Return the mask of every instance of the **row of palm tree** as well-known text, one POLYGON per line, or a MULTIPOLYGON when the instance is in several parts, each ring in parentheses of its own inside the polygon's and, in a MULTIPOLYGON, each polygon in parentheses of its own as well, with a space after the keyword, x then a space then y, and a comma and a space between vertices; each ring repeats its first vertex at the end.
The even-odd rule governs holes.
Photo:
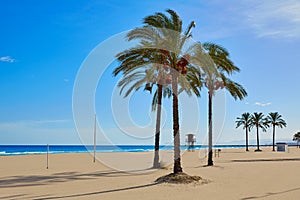
POLYGON ((137 41, 138 45, 134 47, 121 52, 116 56, 120 64, 112 73, 116 76, 121 73, 122 77, 118 83, 121 95, 126 89, 125 97, 131 93, 143 88, 151 93, 153 88, 156 87, 152 102, 152 107, 157 113, 155 133, 155 149, 153 167, 158 169, 159 165, 159 150, 160 124, 162 100, 163 97, 172 97, 174 152, 174 166, 173 170, 174 174, 182 172, 180 149, 180 136, 178 100, 178 95, 185 91, 188 95, 194 94, 199 97, 203 87, 208 88, 209 102, 209 144, 208 165, 213 165, 212 156, 212 99, 216 90, 226 88, 235 99, 243 99, 247 94, 244 88, 239 84, 229 79, 228 75, 240 71, 229 58, 229 54, 226 49, 218 45, 210 43, 195 43, 191 44, 187 41, 192 37, 191 31, 195 24, 194 20, 190 23, 185 32, 183 32, 182 21, 178 14, 174 11, 170 9, 166 11, 168 15, 159 12, 144 18, 143 21, 144 26, 139 28, 134 29, 128 33, 127 39, 137 41))
POLYGON ((237 117, 236 124, 236 128, 242 127, 246 132, 246 151, 249 151, 248 146, 248 134, 251 129, 255 127, 256 127, 257 137, 257 149, 254 151, 261 151, 259 144, 259 129, 261 129, 265 132, 266 132, 268 127, 272 127, 273 133, 273 151, 275 151, 275 133, 276 127, 282 128, 287 126, 287 124, 280 114, 277 112, 271 112, 265 117, 263 113, 259 113, 255 112, 251 115, 250 113, 246 112, 241 115, 241 117, 237 117))

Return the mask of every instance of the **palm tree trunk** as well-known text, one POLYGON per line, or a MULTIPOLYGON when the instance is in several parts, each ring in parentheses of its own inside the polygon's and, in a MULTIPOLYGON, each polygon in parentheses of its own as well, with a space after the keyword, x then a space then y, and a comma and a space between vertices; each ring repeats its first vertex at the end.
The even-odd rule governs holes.
POLYGON ((275 125, 273 125, 273 151, 275 151, 275 125))
POLYGON ((158 85, 158 100, 157 111, 156 122, 155 139, 155 151, 153 164, 153 168, 158 168, 160 167, 159 160, 159 150, 160 132, 161 114, 162 95, 162 90, 163 86, 162 85, 158 85))
POLYGON ((260 148, 259 143, 259 127, 257 125, 257 148, 258 152, 260 149, 259 146, 260 148))
POLYGON ((246 151, 249 151, 248 146, 248 127, 246 127, 246 151))
POLYGON ((174 146, 174 166, 173 170, 174 174, 179 173, 183 171, 181 165, 180 146, 180 140, 179 123, 178 104, 178 78, 176 74, 174 73, 172 76, 172 82, 173 108, 173 128, 174 146))
POLYGON ((212 94, 209 90, 208 94, 209 98, 208 105, 208 123, 209 127, 208 140, 208 166, 212 166, 213 165, 213 161, 212 159, 213 155, 212 146, 212 94))

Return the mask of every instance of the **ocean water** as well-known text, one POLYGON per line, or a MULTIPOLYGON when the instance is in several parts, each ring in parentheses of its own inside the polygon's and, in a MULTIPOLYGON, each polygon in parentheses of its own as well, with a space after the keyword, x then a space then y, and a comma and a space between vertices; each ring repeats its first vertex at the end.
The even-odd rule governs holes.
MULTIPOLYGON (((10 156, 21 155, 42 154, 47 154, 47 145, 0 145, 0 156, 10 156)), ((139 152, 154 151, 154 145, 114 145, 116 146, 110 145, 98 145, 96 149, 97 152, 139 152)), ((49 154, 72 153, 82 153, 93 152, 93 146, 75 145, 49 145, 49 154)), ((245 145, 216 145, 212 148, 220 148, 218 149, 227 148, 245 148, 245 145)), ((194 145, 196 150, 202 149, 206 149, 208 147, 204 145, 194 145)), ((161 146, 160 149, 163 150, 173 150, 173 146, 161 146)), ((181 150, 187 150, 187 146, 181 146, 181 150)), ((253 147, 256 145, 249 145, 249 147, 253 147)))

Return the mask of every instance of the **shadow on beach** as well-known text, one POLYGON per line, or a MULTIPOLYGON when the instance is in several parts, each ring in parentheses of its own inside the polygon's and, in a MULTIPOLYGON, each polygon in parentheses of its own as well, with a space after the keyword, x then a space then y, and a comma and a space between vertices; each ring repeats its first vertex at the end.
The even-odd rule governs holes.
POLYGON ((160 184, 158 183, 151 183, 147 184, 128 187, 115 189, 108 190, 102 191, 91 192, 87 193, 77 194, 68 195, 60 196, 56 196, 40 198, 35 198, 32 200, 44 200, 57 199, 74 198, 82 197, 87 196, 103 194, 108 193, 124 191, 139 189, 149 187, 160 184))
POLYGON ((244 160, 246 159, 236 160, 230 160, 233 162, 272 162, 287 161, 300 161, 300 158, 275 158, 273 159, 252 159, 244 160))
POLYGON ((239 200, 248 200, 257 199, 266 198, 268 197, 282 194, 296 191, 300 190, 300 187, 296 188, 295 188, 279 192, 270 192, 265 194, 265 195, 260 196, 256 196, 246 197, 239 200))
MULTIPOLYGON (((38 175, 20 176, 16 176, 2 177, 0 181, 0 188, 24 187, 33 186, 39 186, 54 183, 65 182, 79 180, 86 180, 95 179, 99 177, 118 177, 129 176, 144 175, 148 173, 136 174, 133 173, 143 172, 146 172, 151 173, 153 169, 146 169, 144 170, 134 170, 125 172, 121 171, 112 171, 112 170, 89 173, 69 172, 55 173, 51 175, 38 175)), ((1 196, 0 199, 2 198, 1 196)))

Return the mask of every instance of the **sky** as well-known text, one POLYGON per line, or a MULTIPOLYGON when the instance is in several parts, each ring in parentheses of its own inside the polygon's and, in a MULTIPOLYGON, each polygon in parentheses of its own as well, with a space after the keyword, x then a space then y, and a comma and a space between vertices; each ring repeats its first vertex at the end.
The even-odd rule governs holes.
MULTIPOLYGON (((76 84, 85 85, 85 80, 89 83, 89 78, 80 81, 80 76, 90 59, 94 57, 102 70, 91 89, 92 105, 81 105, 80 109, 85 110, 93 109, 97 116, 97 144, 154 144, 155 113, 150 110, 152 95, 141 90, 125 99, 119 95, 119 89, 116 85, 121 76, 113 77, 111 72, 119 63, 111 58, 104 69, 102 64, 111 56, 111 52, 128 47, 118 40, 127 32, 137 27, 141 27, 143 18, 156 12, 163 12, 169 8, 175 10, 182 19, 185 29, 191 21, 196 21, 196 27, 191 31, 195 41, 216 43, 225 47, 230 53, 230 57, 235 64, 240 67, 241 72, 233 75, 232 79, 243 85, 249 96, 242 101, 236 101, 225 91, 218 91, 214 99, 214 144, 244 144, 245 134, 241 128, 236 129, 235 119, 245 112, 262 112, 266 115, 270 112, 278 111, 289 125, 285 128, 276 130, 277 141, 291 141, 293 134, 299 131, 299 111, 300 85, 298 80, 300 72, 299 62, 300 50, 300 1, 296 0, 229 0, 225 2, 220 0, 190 1, 153 0, 149 1, 117 0, 106 1, 96 0, 48 0, 44 1, 32 0, 1 0, 0 13, 1 22, 0 41, 0 144, 92 144, 94 114, 78 116, 74 111, 78 109, 75 98, 89 99, 84 92, 78 94, 76 84), (82 126, 81 121, 89 122, 82 126)), ((207 144, 207 92, 204 88, 200 98, 189 97, 183 93, 180 97, 180 116, 181 144, 185 143, 185 133, 196 133, 197 144, 207 144)), ((164 99, 161 144, 171 144, 172 140, 172 103, 170 99, 164 99)), ((272 143, 272 130, 268 129, 267 133, 259 132, 263 144, 272 143)), ((255 144, 256 134, 254 130, 250 132, 250 142, 255 144)))

